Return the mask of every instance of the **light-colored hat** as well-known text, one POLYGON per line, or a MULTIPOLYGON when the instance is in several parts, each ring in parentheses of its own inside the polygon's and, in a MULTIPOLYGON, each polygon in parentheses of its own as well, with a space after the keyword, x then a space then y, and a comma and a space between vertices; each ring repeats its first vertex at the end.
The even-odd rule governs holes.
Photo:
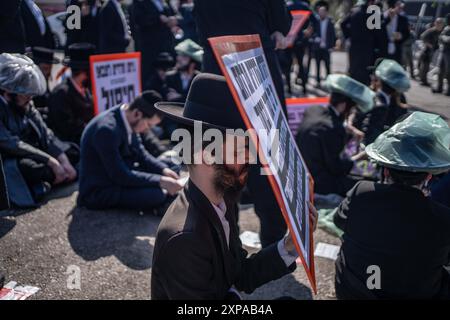
POLYGON ((351 99, 356 103, 358 108, 364 113, 369 111, 373 108, 374 102, 375 93, 370 88, 363 84, 346 75, 338 74, 332 74, 327 77, 326 82, 326 86, 330 92, 334 92, 339 93, 346 96, 351 99))
POLYGON ((39 67, 27 56, 20 54, 1 53, 0 56, 0 89, 16 94, 20 94, 34 96, 43 95, 46 90, 46 81, 39 67))
POLYGON ((365 150, 370 158, 382 166, 404 171, 419 172, 426 172, 436 174, 444 172, 450 169, 450 129, 447 124, 440 116, 433 114, 421 112, 414 112, 404 120, 396 124, 388 130, 383 133, 371 144, 367 146, 365 150))
POLYGON ((411 86, 409 78, 404 68, 400 64, 393 60, 388 59, 384 59, 376 68, 375 75, 392 88, 399 92, 405 92, 409 90, 411 86))
POLYGON ((204 51, 202 47, 190 39, 186 39, 178 44, 175 48, 176 53, 179 54, 185 55, 190 57, 194 60, 200 63, 202 62, 203 58, 204 51))

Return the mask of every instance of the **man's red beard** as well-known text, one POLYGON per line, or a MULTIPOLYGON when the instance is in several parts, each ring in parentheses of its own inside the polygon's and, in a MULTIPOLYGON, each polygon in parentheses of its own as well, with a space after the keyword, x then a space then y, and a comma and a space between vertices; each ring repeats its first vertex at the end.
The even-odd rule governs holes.
POLYGON ((247 181, 248 174, 248 170, 249 166, 247 164, 242 167, 241 170, 237 171, 231 168, 226 165, 217 165, 218 164, 214 165, 214 169, 215 167, 214 185, 216 191, 233 200, 234 201, 238 201, 242 190, 244 188, 247 181))

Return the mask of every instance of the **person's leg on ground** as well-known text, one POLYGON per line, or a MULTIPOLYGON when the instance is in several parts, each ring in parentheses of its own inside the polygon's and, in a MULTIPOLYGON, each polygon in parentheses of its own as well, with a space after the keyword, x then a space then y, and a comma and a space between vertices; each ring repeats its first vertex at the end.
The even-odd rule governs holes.
POLYGON ((164 204, 166 199, 166 195, 161 188, 155 187, 149 187, 147 188, 124 188, 121 190, 119 199, 118 203, 118 207, 125 209, 145 211, 150 210, 156 209, 164 204))

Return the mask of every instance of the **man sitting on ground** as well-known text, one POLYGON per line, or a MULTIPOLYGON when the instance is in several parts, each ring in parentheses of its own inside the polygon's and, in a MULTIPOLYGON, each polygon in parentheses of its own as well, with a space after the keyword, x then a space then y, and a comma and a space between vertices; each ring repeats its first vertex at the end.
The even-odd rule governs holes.
POLYGON ((178 174, 168 168, 166 164, 156 159, 146 151, 137 134, 146 132, 153 126, 158 124, 161 120, 159 113, 154 106, 156 92, 146 91, 129 105, 125 104, 111 109, 99 115, 90 122, 83 133, 81 143, 80 178, 78 204, 92 209, 121 208, 134 209, 144 211, 157 209, 165 205, 169 195, 175 195, 182 187, 178 174))
POLYGON ((446 122, 436 115, 419 112, 415 112, 379 136, 366 150, 367 154, 383 168, 384 178, 382 183, 362 181, 355 185, 341 204, 334 218, 335 224, 344 231, 340 254, 336 262, 336 295, 338 299, 423 299, 442 298, 449 299, 450 279, 447 269, 450 264, 450 209, 434 201, 428 196, 427 185, 433 175, 450 170, 450 154, 448 142, 450 138, 450 130, 446 122))

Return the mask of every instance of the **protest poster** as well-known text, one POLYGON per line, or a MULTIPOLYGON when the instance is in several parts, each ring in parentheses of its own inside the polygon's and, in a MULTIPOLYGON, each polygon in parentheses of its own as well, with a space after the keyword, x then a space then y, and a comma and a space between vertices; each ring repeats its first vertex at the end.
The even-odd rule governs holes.
POLYGON ((298 34, 308 19, 311 14, 311 11, 303 10, 292 10, 294 11, 290 11, 291 17, 292 15, 292 21, 291 28, 286 37, 288 47, 292 47, 298 34))
POLYGON ((90 56, 90 70, 92 85, 92 89, 94 101, 95 115, 119 105, 133 101, 141 92, 141 56, 140 52, 134 52, 132 53, 125 53, 98 55, 90 56))
POLYGON ((315 106, 327 106, 329 102, 329 97, 314 97, 312 98, 308 97, 303 98, 286 98, 286 105, 288 117, 289 126, 294 136, 297 134, 299 126, 303 119, 304 112, 310 107, 315 106))
POLYGON ((313 182, 299 151, 285 116, 273 82, 260 40, 259 35, 247 35, 243 36, 229 36, 208 38, 216 58, 225 77, 247 128, 256 131, 258 135, 254 142, 258 147, 258 154, 262 163, 266 163, 265 169, 271 186, 293 238, 296 248, 314 291, 316 292, 313 249, 313 239, 309 216, 309 203, 312 199, 313 191, 313 182), (278 133, 279 141, 279 148, 273 149, 273 132, 278 133), (271 134, 262 134, 264 132, 271 134))

